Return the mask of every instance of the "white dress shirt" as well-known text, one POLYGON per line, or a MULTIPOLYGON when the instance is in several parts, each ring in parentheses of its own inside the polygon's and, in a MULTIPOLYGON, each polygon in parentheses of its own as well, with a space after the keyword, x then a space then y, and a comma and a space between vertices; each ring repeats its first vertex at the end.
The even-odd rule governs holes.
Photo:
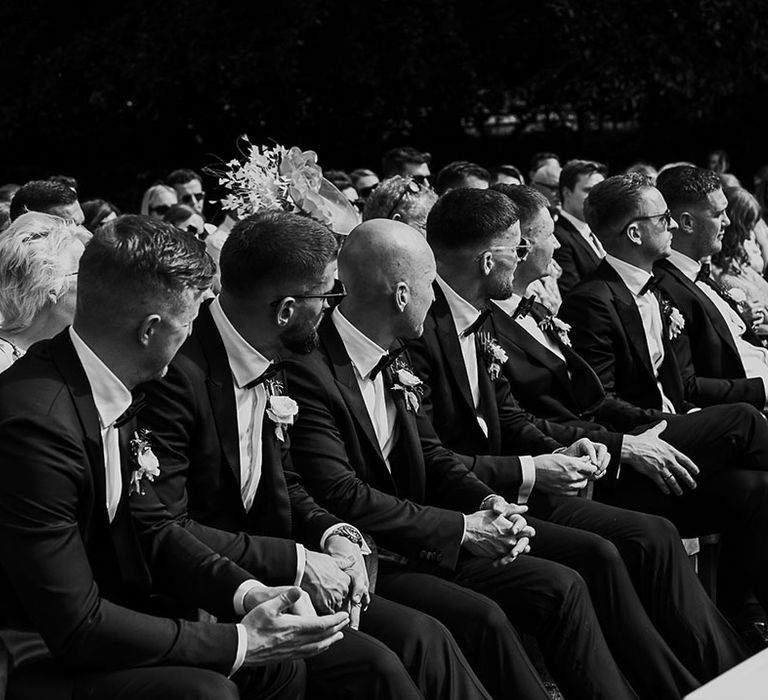
POLYGON ((569 221, 588 244, 595 254, 601 259, 605 258, 606 253, 602 245, 597 237, 586 223, 580 220, 566 211, 563 210, 560 212, 562 217, 569 221))
POLYGON ((754 345, 742 338, 747 329, 743 319, 715 290, 703 281, 695 281, 701 266, 700 262, 694 260, 674 249, 668 260, 677 268, 703 292, 718 310, 730 332, 735 346, 741 358, 746 377, 751 378, 760 378, 763 382, 766 399, 766 407, 768 407, 768 349, 754 345))
MULTIPOLYGON (((484 418, 480 415, 479 408, 480 394, 478 372, 478 360, 474 334, 464 337, 463 332, 480 316, 480 312, 470 303, 455 292, 441 277, 437 276, 437 282, 445 296, 456 328, 473 400, 477 421, 484 434, 488 437, 488 426, 484 418)), ((531 456, 519 456, 521 466, 522 480, 517 499, 520 504, 526 503, 535 483, 536 474, 534 461, 531 456)))
POLYGON ((649 272, 608 254, 606 260, 618 274, 631 293, 641 317, 648 350, 657 384, 662 400, 662 411, 670 413, 677 413, 672 403, 664 393, 663 388, 658 378, 658 371, 664 359, 663 333, 664 329, 659 302, 655 294, 648 292, 642 295, 639 293, 652 276, 649 272))

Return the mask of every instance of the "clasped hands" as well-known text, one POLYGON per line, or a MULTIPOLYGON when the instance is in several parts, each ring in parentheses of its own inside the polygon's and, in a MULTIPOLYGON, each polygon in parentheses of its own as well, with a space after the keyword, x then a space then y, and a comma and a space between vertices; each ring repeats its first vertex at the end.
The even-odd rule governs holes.
POLYGON ((465 516, 466 530, 462 544, 472 555, 494 559, 498 565, 510 564, 520 555, 530 552, 530 539, 535 536, 535 529, 528 525, 523 516, 528 507, 509 503, 502 497, 497 495, 484 501, 487 508, 465 516))
POLYGON ((555 453, 538 455, 533 458, 536 471, 535 487, 544 492, 557 495, 574 496, 587 486, 588 481, 594 481, 603 477, 610 461, 610 455, 605 445, 582 437, 566 448, 555 453))

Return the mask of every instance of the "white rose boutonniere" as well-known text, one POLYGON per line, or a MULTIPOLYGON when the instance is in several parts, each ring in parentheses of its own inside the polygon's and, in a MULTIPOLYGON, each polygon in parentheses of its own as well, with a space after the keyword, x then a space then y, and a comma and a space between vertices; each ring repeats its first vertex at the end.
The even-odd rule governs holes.
POLYGON ((540 329, 546 332, 554 333, 565 346, 571 347, 571 342, 568 334, 571 329, 571 325, 563 321, 551 313, 550 315, 540 321, 539 324, 540 329))
POLYGON ((665 297, 661 301, 663 313, 667 321, 669 329, 669 339, 674 340, 681 334, 685 327, 685 320, 681 312, 674 306, 665 297))
POLYGON ((424 389, 422 380, 417 377, 404 359, 398 357, 393 368, 393 375, 395 380, 390 389, 397 391, 402 391, 405 401, 406 409, 416 414, 420 407, 424 389))
POLYGON ((508 358, 507 354, 494 338, 487 332, 477 333, 478 341, 488 373, 492 381, 498 380, 501 374, 501 368, 508 358))
POLYGON ((159 464, 159 460, 153 452, 150 445, 149 440, 150 431, 142 428, 136 432, 130 442, 131 452, 137 467, 132 473, 129 489, 129 495, 134 493, 144 495, 141 485, 141 481, 145 478, 151 482, 160 474, 159 464))
POLYGON ((293 425, 298 412, 298 405, 295 400, 287 396, 278 395, 269 396, 266 412, 268 417, 275 425, 275 432, 276 436, 281 442, 285 440, 285 432, 289 425, 293 425))

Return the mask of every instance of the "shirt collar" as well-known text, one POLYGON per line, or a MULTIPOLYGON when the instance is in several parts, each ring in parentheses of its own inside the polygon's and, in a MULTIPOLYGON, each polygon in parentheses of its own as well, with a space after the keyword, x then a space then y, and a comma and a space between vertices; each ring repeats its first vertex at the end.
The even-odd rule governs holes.
POLYGON ((498 306, 503 311, 510 316, 514 313, 522 299, 521 295, 513 294, 508 299, 500 300, 492 300, 494 304, 498 306))
POLYGON ((625 261, 608 254, 607 253, 606 259, 609 263, 619 275, 624 283, 635 296, 639 296, 640 292, 651 277, 651 273, 645 271, 625 261))
POLYGON ((366 379, 386 351, 355 327, 337 308, 332 312, 331 319, 344 344, 351 361, 361 378, 366 379))
POLYGON ((92 395, 102 428, 109 427, 128 409, 132 402, 132 396, 130 391, 110 369, 91 349, 72 327, 69 327, 69 334, 76 353, 82 365, 91 388, 92 395))
POLYGON ((695 281, 701 267, 701 263, 692 259, 686 255, 674 249, 673 248, 668 260, 676 267, 688 278, 692 281, 695 281))
POLYGON ((561 210, 561 216, 571 223, 583 237, 589 237, 591 230, 589 226, 586 222, 582 221, 564 210, 561 210))
POLYGON ((463 332, 479 317, 481 312, 470 303, 458 294, 438 275, 436 278, 437 283, 443 292, 445 296, 459 336, 462 337, 463 332))
POLYGON ((245 385, 261 376, 270 365, 270 361, 245 340, 235 328, 225 314, 221 306, 218 297, 209 306, 213 320, 221 336, 235 383, 239 389, 243 389, 245 385))

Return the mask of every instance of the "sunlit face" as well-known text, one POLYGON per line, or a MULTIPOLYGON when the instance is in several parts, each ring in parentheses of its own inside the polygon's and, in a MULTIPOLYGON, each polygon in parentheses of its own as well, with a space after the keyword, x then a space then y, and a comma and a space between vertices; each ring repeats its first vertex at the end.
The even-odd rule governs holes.
POLYGON ((357 180, 357 191, 361 199, 366 199, 379 183, 379 178, 374 174, 372 175, 368 175, 361 177, 357 180))
POLYGON ((194 214, 184 221, 177 224, 178 228, 197 237, 201 236, 205 231, 203 218, 198 214, 194 214))
POLYGON ((472 189, 488 189, 489 185, 488 181, 473 175, 469 175, 464 178, 464 187, 472 189))
POLYGON ((401 174, 405 177, 410 177, 420 184, 426 185, 430 184, 428 179, 431 175, 428 163, 424 162, 419 164, 413 163, 404 163, 404 172, 401 174))
POLYGON ((164 187, 159 187, 154 190, 148 205, 148 214, 150 218, 161 220, 171 206, 178 203, 178 199, 176 193, 173 189, 168 189, 164 187))
POLYGON ((77 291, 78 271, 79 261, 84 251, 84 245, 80 240, 74 239, 71 244, 62 254, 60 260, 62 273, 65 279, 64 290, 55 295, 55 301, 49 308, 50 317, 56 320, 57 328, 56 333, 70 325, 74 319, 77 291))
POLYGON ((688 208, 693 220, 693 232, 695 240, 697 257, 700 259, 720 252, 724 233, 730 222, 726 212, 728 201, 721 188, 708 194, 706 201, 697 206, 688 208))
POLYGON ((594 173, 586 175, 580 175, 572 191, 566 187, 563 188, 563 209, 567 212, 581 221, 585 221, 584 212, 584 202, 594 186, 601 182, 605 179, 603 175, 598 173, 594 173))
POLYGON ((515 273, 515 279, 524 279, 529 282, 547 276, 554 252, 560 245, 554 234, 554 222, 548 209, 540 208, 525 226, 525 237, 531 246, 525 259, 518 263, 515 273))
POLYGON ((664 220, 664 215, 668 208, 663 196, 657 188, 647 188, 642 191, 638 205, 637 217, 645 217, 635 222, 632 226, 636 226, 642 248, 646 257, 652 260, 657 260, 665 258, 671 254, 673 233, 678 227, 673 218, 668 225, 664 220))
POLYGON ((146 373, 145 381, 162 378, 166 374, 168 367, 178 350, 192 332, 192 325, 198 313, 202 298, 202 293, 195 289, 186 289, 179 295, 176 304, 169 303, 163 312, 161 320, 153 329, 147 349, 147 354, 143 369, 146 373))
POLYGON ((82 225, 85 219, 80 203, 77 200, 70 204, 51 207, 47 212, 52 215, 57 216, 72 222, 78 225, 82 225))
POLYGON ((184 204, 194 209, 197 213, 202 215, 204 206, 205 193, 202 187, 202 183, 199 180, 195 179, 185 183, 178 183, 173 186, 175 190, 178 198, 179 203, 184 204))

